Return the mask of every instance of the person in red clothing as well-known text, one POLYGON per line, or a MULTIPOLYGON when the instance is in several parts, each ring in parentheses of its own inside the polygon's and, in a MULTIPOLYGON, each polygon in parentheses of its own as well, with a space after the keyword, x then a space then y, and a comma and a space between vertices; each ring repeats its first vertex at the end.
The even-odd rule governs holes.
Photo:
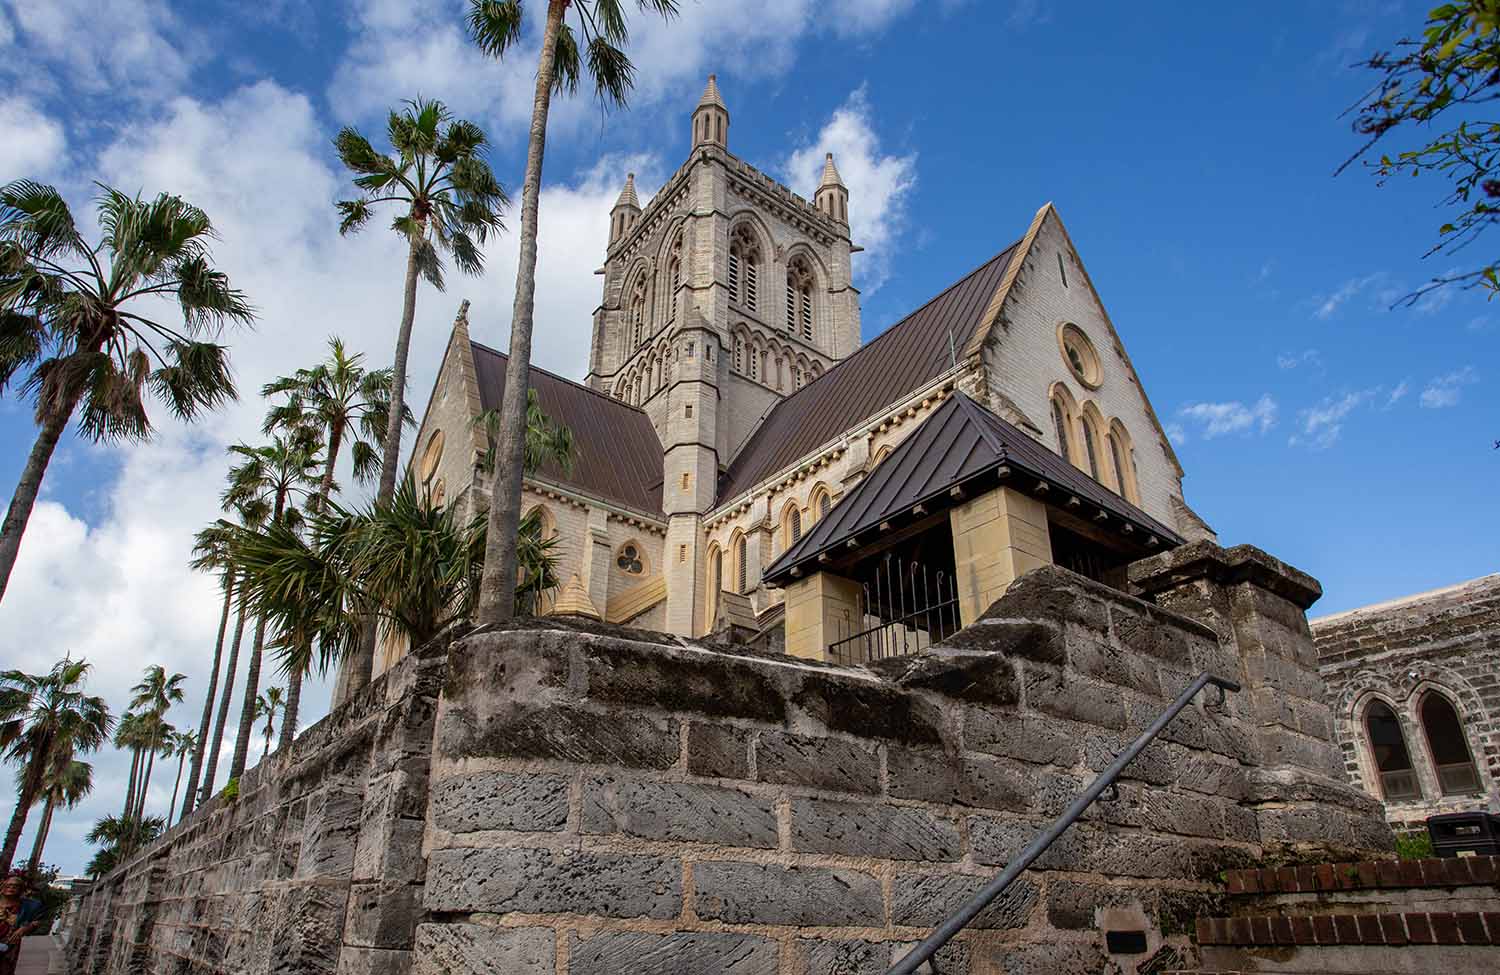
POLYGON ((23 897, 28 887, 28 882, 24 871, 14 870, 0 884, 0 975, 13 975, 17 968, 23 938, 39 927, 40 919, 35 916, 37 912, 23 897))

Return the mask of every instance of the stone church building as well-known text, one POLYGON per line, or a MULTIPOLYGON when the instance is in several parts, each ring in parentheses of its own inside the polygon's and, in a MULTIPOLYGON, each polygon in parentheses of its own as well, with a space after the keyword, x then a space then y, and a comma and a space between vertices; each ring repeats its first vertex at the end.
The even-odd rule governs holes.
MULTIPOLYGON (((920 645, 971 621, 1026 569, 1053 562, 1122 587, 1125 563, 1213 533, 1184 500, 1182 469, 1115 327, 1055 207, 1044 204, 1018 239, 996 239, 997 251, 867 344, 861 344, 860 294, 852 283, 852 201, 831 154, 810 202, 730 152, 730 111, 712 75, 690 119, 690 156, 643 208, 630 175, 612 211, 585 380, 580 384, 533 367, 532 382, 544 412, 571 429, 576 446, 572 470, 546 468, 525 480, 525 504, 556 539, 562 588, 552 596, 553 608, 689 637, 717 633, 818 657, 843 636, 884 628, 920 645), (934 607, 949 614, 941 628, 930 617, 934 607)), ((451 335, 414 451, 417 474, 434 492, 473 511, 487 503, 491 483, 478 462, 489 448, 479 415, 501 403, 506 355, 472 340, 462 314, 451 335)))

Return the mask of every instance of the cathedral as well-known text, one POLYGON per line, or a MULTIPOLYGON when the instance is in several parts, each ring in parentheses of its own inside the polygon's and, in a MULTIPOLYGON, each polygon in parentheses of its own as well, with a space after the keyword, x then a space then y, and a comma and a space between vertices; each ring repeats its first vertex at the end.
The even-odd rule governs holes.
MULTIPOLYGON (((570 468, 545 467, 525 480, 525 503, 555 540, 561 586, 541 608, 692 637, 711 635, 813 658, 869 659, 887 638, 921 646, 975 620, 1017 575, 1052 562, 1123 588, 1124 565, 1153 552, 1213 534, 1183 498, 1183 469, 1056 208, 1044 204, 1018 239, 996 239, 996 251, 868 343, 861 343, 860 296, 852 281, 852 200, 830 153, 811 202, 731 153, 729 110, 712 75, 690 119, 691 150, 685 162, 643 208, 630 175, 612 209, 586 375, 580 384, 533 367, 532 384, 543 411, 572 431, 576 452, 570 468)), ((488 503, 490 480, 481 461, 490 448, 479 416, 501 402, 507 355, 471 340, 463 312, 453 328, 413 453, 417 475, 433 492, 471 514, 488 503)))

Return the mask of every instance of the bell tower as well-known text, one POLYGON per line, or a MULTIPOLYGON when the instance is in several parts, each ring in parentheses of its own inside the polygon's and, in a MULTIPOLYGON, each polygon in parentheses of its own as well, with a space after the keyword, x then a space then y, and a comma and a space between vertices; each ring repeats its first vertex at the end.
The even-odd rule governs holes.
POLYGON ((710 74, 704 91, 697 106, 691 116, 692 126, 692 136, 691 143, 695 148, 701 145, 714 145, 727 149, 729 121, 729 113, 720 95, 716 80, 716 75, 710 74))

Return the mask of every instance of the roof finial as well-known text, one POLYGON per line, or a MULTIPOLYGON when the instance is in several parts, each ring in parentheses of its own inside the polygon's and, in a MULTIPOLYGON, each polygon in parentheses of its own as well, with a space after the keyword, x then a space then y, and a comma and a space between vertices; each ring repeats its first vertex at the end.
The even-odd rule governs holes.
POLYGON ((627 174, 627 178, 614 207, 628 206, 640 209, 634 180, 636 175, 632 172, 627 174))

